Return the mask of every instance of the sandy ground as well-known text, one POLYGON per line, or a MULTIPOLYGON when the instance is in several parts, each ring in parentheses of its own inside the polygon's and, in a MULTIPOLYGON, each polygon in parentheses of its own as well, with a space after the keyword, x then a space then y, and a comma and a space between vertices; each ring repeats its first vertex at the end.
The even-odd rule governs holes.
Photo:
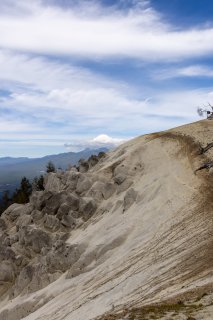
MULTIPOLYGON (((140 308, 147 305, 172 301, 176 303, 180 300, 195 299, 204 293, 210 298, 213 283, 212 226, 213 202, 211 185, 212 177, 211 172, 201 171, 194 175, 195 169, 209 158, 213 157, 213 151, 209 150, 207 155, 198 155, 199 145, 203 146, 212 141, 213 133, 213 121, 205 120, 165 132, 142 136, 128 142, 109 154, 105 163, 94 170, 95 174, 107 181, 112 181, 112 172, 116 166, 123 166, 128 178, 131 183, 126 190, 115 193, 109 200, 105 200, 101 203, 96 215, 82 228, 72 231, 68 240, 70 244, 85 245, 87 248, 77 266, 73 266, 72 270, 45 288, 27 296, 20 296, 12 300, 5 300, 0 302, 0 320, 12 320, 22 319, 29 320, 89 320, 109 314, 116 314, 125 309, 140 308), (129 188, 134 189, 137 194, 137 198, 130 208, 124 210, 124 198, 129 188)), ((192 315, 196 319, 213 319, 213 306, 206 304, 192 315)), ((173 316, 169 313, 158 319, 187 319, 186 315, 180 313, 173 316)))

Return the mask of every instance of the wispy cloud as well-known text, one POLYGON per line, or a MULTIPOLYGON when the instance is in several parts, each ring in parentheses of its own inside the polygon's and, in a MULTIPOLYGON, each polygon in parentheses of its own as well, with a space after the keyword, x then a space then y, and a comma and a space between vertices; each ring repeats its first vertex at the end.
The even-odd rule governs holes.
POLYGON ((213 76, 213 69, 211 66, 199 65, 188 65, 190 66, 175 68, 171 68, 155 71, 152 73, 152 77, 155 79, 163 80, 168 79, 182 77, 190 77, 194 78, 199 77, 208 78, 212 78, 213 76))
POLYGON ((147 61, 156 61, 160 59, 168 59, 173 60, 208 55, 213 52, 213 28, 209 27, 205 27, 193 28, 185 30, 180 29, 165 22, 161 16, 150 6, 141 6, 137 5, 126 10, 108 10, 96 2, 78 2, 78 5, 73 5, 65 10, 63 7, 50 6, 44 6, 44 2, 34 0, 29 3, 20 1, 10 1, 15 4, 16 9, 11 12, 3 10, 0 15, 0 46, 4 48, 42 54, 56 54, 90 58, 94 59, 114 57, 130 57, 140 59, 147 61))
POLYGON ((183 85, 173 85, 172 81, 177 81, 181 78, 190 79, 203 77, 208 78, 213 77, 213 72, 209 64, 200 62, 201 58, 211 56, 213 51, 213 29, 211 25, 195 26, 185 29, 170 23, 151 6, 151 1, 140 0, 116 1, 114 5, 106 6, 99 0, 92 1, 36 0, 1 0, 0 6, 0 130, 1 146, 19 146, 19 152, 28 146, 40 147, 45 153, 45 146, 58 146, 64 149, 64 144, 70 148, 82 148, 90 146, 115 145, 121 141, 140 134, 164 129, 198 119, 195 106, 213 100, 213 95, 211 85, 194 88, 183 85), (128 71, 133 72, 130 77, 128 71))

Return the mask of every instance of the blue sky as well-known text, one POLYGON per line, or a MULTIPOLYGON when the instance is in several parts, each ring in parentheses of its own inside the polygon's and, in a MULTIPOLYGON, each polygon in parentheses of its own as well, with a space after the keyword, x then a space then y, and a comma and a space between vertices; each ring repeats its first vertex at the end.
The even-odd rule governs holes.
POLYGON ((213 20, 213 2, 209 0, 124 0, 117 1, 109 0, 84 1, 60 0, 1 0, 0 7, 0 156, 24 156, 35 157, 53 153, 76 151, 88 146, 93 147, 110 144, 118 144, 122 141, 142 134, 169 128, 194 121, 199 120, 196 110, 197 106, 213 102, 213 20))

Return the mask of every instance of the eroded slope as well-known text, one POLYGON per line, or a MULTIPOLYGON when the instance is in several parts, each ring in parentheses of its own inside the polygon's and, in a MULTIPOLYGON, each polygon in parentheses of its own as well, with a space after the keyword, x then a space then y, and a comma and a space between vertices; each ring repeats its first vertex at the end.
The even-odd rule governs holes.
POLYGON ((1 319, 74 319, 94 319, 105 314, 116 314, 125 309, 137 308, 148 305, 176 300, 199 294, 205 289, 211 290, 212 278, 212 173, 204 171, 194 174, 195 169, 212 154, 210 149, 207 155, 199 155, 199 149, 211 140, 213 129, 213 121, 202 121, 186 126, 177 128, 170 131, 139 137, 121 146, 88 170, 87 165, 83 162, 79 173, 74 170, 48 175, 45 192, 35 193, 29 205, 10 207, 4 214, 1 221, 3 228, 1 233, 2 241, 0 275, 3 276, 1 284, 1 319), (18 262, 20 255, 24 261, 18 262))

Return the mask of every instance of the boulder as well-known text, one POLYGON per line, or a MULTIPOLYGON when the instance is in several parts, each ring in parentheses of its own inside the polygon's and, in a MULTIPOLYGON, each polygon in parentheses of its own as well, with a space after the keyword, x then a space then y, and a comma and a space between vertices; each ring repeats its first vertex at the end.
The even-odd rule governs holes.
POLYGON ((7 229, 7 226, 4 220, 5 219, 0 218, 0 231, 3 231, 7 229))
POLYGON ((54 173, 50 173, 45 177, 45 181, 44 186, 45 184, 45 190, 48 191, 55 193, 56 193, 60 192, 64 190, 65 186, 62 182, 62 177, 63 173, 60 171, 61 172, 54 173))
POLYGON ((105 184, 104 183, 100 181, 96 181, 92 186, 89 191, 88 193, 88 197, 89 196, 97 200, 103 200, 103 193, 105 188, 105 184))
POLYGON ((70 208, 71 209, 75 211, 77 211, 79 208, 79 197, 73 194, 69 194, 66 199, 66 202, 67 204, 70 208))
POLYGON ((125 195, 124 200, 124 211, 128 210, 131 206, 136 200, 137 196, 137 192, 132 188, 128 190, 125 195))
POLYGON ((33 207, 35 209, 41 211, 44 207, 47 200, 51 198, 53 194, 52 192, 42 191, 36 191, 35 193, 34 191, 30 198, 30 203, 33 207))
POLYGON ((92 184, 91 180, 87 177, 84 175, 82 173, 79 177, 76 188, 76 192, 80 194, 84 192, 89 190, 92 185, 92 184))
POLYGON ((88 161, 81 159, 80 159, 78 163, 79 165, 79 172, 84 173, 86 173, 89 169, 89 165, 88 161))
POLYGON ((91 155, 88 160, 89 166, 90 167, 92 167, 96 165, 99 161, 99 160, 98 156, 94 155, 91 155))
POLYGON ((57 231, 60 227, 60 223, 58 218, 54 216, 50 215, 46 215, 44 218, 44 226, 54 232, 55 231, 57 231))
POLYGON ((46 262, 48 269, 49 272, 52 273, 56 270, 60 270, 64 272, 74 264, 80 257, 81 252, 80 251, 76 245, 74 246, 67 245, 61 241, 59 245, 56 246, 49 251, 46 257, 46 262))
POLYGON ((28 265, 22 269, 16 280, 14 291, 14 296, 16 296, 20 294, 23 290, 27 288, 28 284, 29 285, 33 278, 34 272, 34 267, 30 265, 28 265))
POLYGON ((57 212, 61 204, 66 201, 67 196, 66 194, 62 192, 63 193, 57 193, 53 195, 52 196, 52 197, 47 200, 44 209, 42 211, 46 214, 55 215, 57 212))
POLYGON ((97 208, 97 206, 93 198, 89 197, 82 197, 80 201, 79 211, 81 212, 84 220, 88 220, 95 212, 97 208))
POLYGON ((129 188, 130 188, 130 187, 133 183, 133 181, 132 180, 128 178, 128 179, 125 180, 122 184, 118 185, 117 190, 117 194, 118 194, 125 191, 129 188))
POLYGON ((24 226, 31 225, 29 224, 33 223, 33 217, 30 215, 22 214, 19 218, 16 224, 17 230, 21 227, 24 226))
POLYGON ((28 246, 32 248, 32 250, 36 253, 40 253, 42 248, 45 247, 50 246, 51 242, 51 240, 48 234, 44 231, 42 229, 34 228, 31 226, 23 226, 19 231, 19 241, 20 245, 28 247, 28 246))
POLYGON ((13 204, 9 207, 4 212, 2 215, 2 218, 11 221, 9 222, 14 222, 21 214, 23 211, 25 207, 25 206, 21 204, 17 204, 15 203, 13 204))
POLYGON ((119 185, 123 183, 127 177, 125 174, 120 173, 114 176, 114 182, 119 185))
POLYGON ((3 282, 13 282, 15 277, 14 269, 10 261, 2 261, 0 264, 0 283, 3 282))
POLYGON ((63 216, 63 220, 62 218, 61 223, 64 227, 72 228, 75 228, 76 224, 76 222, 72 215, 70 214, 63 216))
POLYGON ((42 211, 37 210, 33 210, 31 214, 32 217, 34 222, 37 222, 43 218, 44 214, 42 211))
POLYGON ((103 196, 105 200, 109 199, 114 193, 115 195, 116 189, 116 185, 112 183, 108 182, 110 183, 106 183, 104 186, 103 191, 102 189, 103 196))
POLYGON ((68 173, 66 185, 67 186, 66 190, 70 191, 74 191, 76 188, 79 177, 79 172, 72 171, 68 172, 68 173))
POLYGON ((70 210, 70 205, 66 202, 64 203, 62 203, 57 212, 56 217, 60 220, 62 220, 63 216, 67 215, 70 210))

